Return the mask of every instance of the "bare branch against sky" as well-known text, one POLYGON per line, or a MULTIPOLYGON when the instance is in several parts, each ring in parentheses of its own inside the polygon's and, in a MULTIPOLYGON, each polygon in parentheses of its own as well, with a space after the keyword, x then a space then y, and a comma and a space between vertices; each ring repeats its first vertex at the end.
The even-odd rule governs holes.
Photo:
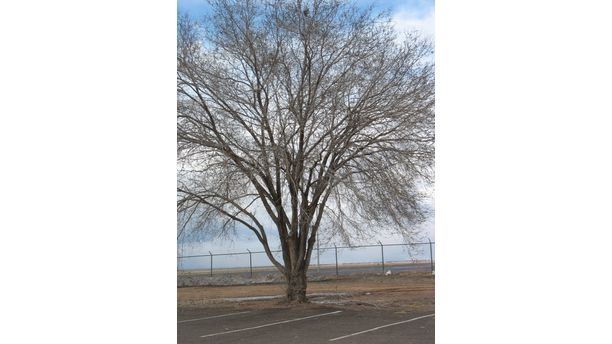
POLYGON ((413 225, 426 219, 421 205, 424 187, 432 184, 434 149, 434 73, 432 43, 410 33, 399 41, 388 15, 354 6, 344 1, 241 1, 219 0, 211 2, 212 10, 201 23, 182 16, 178 24, 177 74, 178 110, 177 125, 179 166, 178 175, 178 212, 187 219, 198 220, 204 230, 216 229, 227 235, 244 230, 254 233, 273 264, 286 276, 288 283, 287 300, 305 301, 305 276, 317 235, 320 231, 349 240, 385 230, 410 235, 413 225), (268 235, 279 236, 283 255, 281 262, 270 253, 268 235))

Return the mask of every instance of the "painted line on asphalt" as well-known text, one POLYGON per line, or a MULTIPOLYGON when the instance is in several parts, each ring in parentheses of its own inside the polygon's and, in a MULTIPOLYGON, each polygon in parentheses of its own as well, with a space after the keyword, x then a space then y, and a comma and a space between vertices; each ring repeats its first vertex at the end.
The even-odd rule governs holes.
POLYGON ((328 341, 334 341, 342 339, 361 334, 373 331, 387 327, 388 327, 405 323, 417 320, 428 317, 431 317, 435 315, 435 313, 431 314, 414 318, 394 323, 381 326, 367 330, 347 335, 344 336, 331 339, 328 341))
POLYGON ((288 323, 296 321, 302 320, 319 317, 329 315, 336 314, 341 312, 343 311, 336 311, 332 312, 326 313, 299 318, 282 321, 263 325, 252 327, 234 330, 216 333, 205 335, 199 336, 203 338, 205 337, 209 337, 226 334, 244 331, 256 329, 282 324, 288 323))
POLYGON ((227 314, 212 316, 208 317, 200 318, 185 320, 178 321, 177 323, 181 323, 194 321, 210 319, 224 317, 228 316, 241 314, 250 313, 250 311, 245 311, 243 312, 231 313, 227 314))

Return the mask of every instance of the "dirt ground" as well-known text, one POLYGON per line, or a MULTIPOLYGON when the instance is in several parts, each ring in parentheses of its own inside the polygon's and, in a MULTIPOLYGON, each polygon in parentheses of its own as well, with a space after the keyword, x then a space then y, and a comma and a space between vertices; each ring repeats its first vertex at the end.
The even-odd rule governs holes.
MULTIPOLYGON (((320 305, 331 305, 349 308, 365 308, 387 309, 398 311, 416 311, 421 312, 434 311, 435 299, 435 276, 428 272, 420 271, 407 271, 387 276, 380 274, 356 274, 345 276, 335 277, 322 281, 309 282, 307 291, 311 304, 297 307, 306 307, 320 305)), ((271 298, 273 296, 280 296, 284 294, 285 288, 284 284, 258 284, 257 285, 223 286, 186 287, 177 289, 177 302, 179 310, 192 308, 231 307, 237 309, 257 309, 289 306, 281 298, 271 298), (261 300, 247 300, 234 298, 248 298, 268 295, 270 298, 261 300)))

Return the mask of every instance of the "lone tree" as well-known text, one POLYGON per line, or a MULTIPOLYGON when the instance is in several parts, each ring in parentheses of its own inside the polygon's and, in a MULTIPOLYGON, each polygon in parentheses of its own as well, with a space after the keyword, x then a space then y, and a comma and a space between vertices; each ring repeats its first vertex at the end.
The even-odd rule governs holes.
POLYGON ((211 2, 211 13, 199 24, 186 17, 179 18, 177 57, 178 212, 192 220, 199 218, 205 230, 217 228, 228 235, 237 231, 251 231, 262 245, 269 259, 286 278, 288 302, 306 302, 307 272, 318 232, 323 229, 346 240, 384 230, 409 233, 411 226, 423 220, 423 185, 431 185, 434 151, 434 72, 432 44, 414 34, 398 37, 387 14, 376 14, 370 9, 361 9, 344 1, 300 0, 219 0, 211 2), (282 262, 272 255, 269 241, 272 231, 276 232, 282 249, 282 262))

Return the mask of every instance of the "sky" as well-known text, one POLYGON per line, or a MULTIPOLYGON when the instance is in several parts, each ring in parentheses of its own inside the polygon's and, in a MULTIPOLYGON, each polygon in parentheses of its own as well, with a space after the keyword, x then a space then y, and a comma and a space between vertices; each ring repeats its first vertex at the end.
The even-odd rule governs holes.
MULTIPOLYGON (((399 33, 416 30, 426 37, 434 40, 434 0, 356 0, 357 5, 364 7, 372 5, 375 12, 389 10, 395 30, 399 33)), ((197 241, 183 241, 179 243, 177 250, 178 255, 189 255, 208 254, 210 250, 214 253, 243 252, 247 250, 258 251, 262 250, 260 243, 254 238, 253 234, 248 232, 230 240, 213 239, 209 238, 197 241)), ((177 10, 180 15, 186 13, 195 18, 209 11, 209 4, 204 0, 177 0, 177 10)), ((368 261, 380 259, 380 252, 376 250, 364 250, 352 253, 346 250, 346 263, 361 259, 368 261)), ((434 219, 432 218, 421 225, 421 238, 428 238, 433 241, 435 240, 434 219)), ((380 240, 384 243, 403 243, 402 236, 385 234, 373 237, 367 243, 375 243, 380 240)), ((389 253, 389 259, 400 259, 408 256, 406 252, 398 249, 396 253, 389 253)), ((274 238, 270 238, 272 248, 278 247, 278 241, 274 238)), ((231 264, 229 257, 226 263, 231 264)), ((341 245, 338 241, 337 245, 341 245)))
MULTIPOLYGON (((434 38, 434 0, 356 0, 357 5, 365 7, 373 5, 375 11, 389 10, 392 16, 392 21, 397 31, 402 32, 408 30, 418 30, 426 37, 434 38)), ((177 7, 178 13, 187 13, 196 17, 200 14, 205 13, 209 7, 206 0, 177 0, 177 7)))

